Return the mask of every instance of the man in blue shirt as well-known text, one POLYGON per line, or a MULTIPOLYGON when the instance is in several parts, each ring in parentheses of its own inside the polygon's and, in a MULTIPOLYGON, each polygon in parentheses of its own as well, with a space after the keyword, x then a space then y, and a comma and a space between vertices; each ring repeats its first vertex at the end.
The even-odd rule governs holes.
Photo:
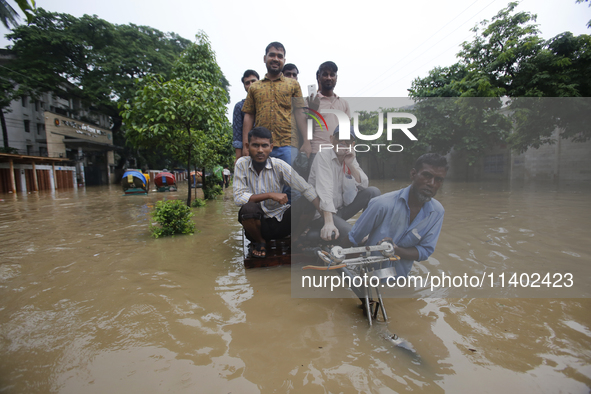
POLYGON ((371 200, 367 208, 356 222, 349 234, 349 239, 355 245, 359 245, 367 235, 368 237, 366 245, 375 245, 385 239, 391 240, 395 247, 395 252, 401 259, 394 263, 397 276, 407 276, 412 268, 413 262, 426 260, 434 251, 441 230, 444 214, 444 209, 438 201, 433 199, 442 184, 447 173, 448 167, 446 158, 438 154, 430 153, 419 157, 410 173, 412 184, 406 188, 379 196, 371 200))
MULTIPOLYGON (((235 105, 233 113, 233 139, 232 144, 235 149, 236 156, 236 160, 242 156, 243 148, 243 130, 244 113, 242 112, 242 108, 246 99, 243 99, 235 105)), ((259 74, 255 71, 250 69, 245 71, 241 80, 247 93, 251 84, 259 80, 259 74)))

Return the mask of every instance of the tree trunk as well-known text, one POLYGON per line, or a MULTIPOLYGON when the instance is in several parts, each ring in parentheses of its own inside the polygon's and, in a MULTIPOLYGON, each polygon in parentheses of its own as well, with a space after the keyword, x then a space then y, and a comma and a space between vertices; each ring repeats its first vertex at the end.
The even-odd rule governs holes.
MULTIPOLYGON (((188 173, 188 193, 187 206, 190 206, 191 202, 191 186, 192 178, 190 174, 191 153, 191 148, 189 145, 188 152, 188 167, 187 165, 188 173)), ((196 173, 195 176, 196 178, 196 173)))
POLYGON ((8 136, 6 123, 4 115, 3 110, 0 109, 0 119, 2 130, 3 140, 4 148, 8 148, 9 146, 8 136))
POLYGON ((204 194, 204 198, 206 195, 206 187, 207 189, 206 182, 206 177, 205 168, 202 168, 202 190, 204 194))

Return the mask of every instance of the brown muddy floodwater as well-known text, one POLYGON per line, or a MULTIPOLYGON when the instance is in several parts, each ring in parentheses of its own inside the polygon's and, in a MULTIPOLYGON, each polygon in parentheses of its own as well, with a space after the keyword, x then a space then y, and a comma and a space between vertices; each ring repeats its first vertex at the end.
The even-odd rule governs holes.
MULTIPOLYGON (((317 299, 291 298, 290 267, 244 270, 241 255, 241 234, 231 196, 221 197, 194 211, 199 234, 152 240, 148 233, 149 213, 157 200, 165 198, 185 198, 186 189, 170 194, 152 192, 147 196, 123 196, 119 187, 112 185, 51 194, 1 195, 0 209, 0 392, 5 393, 341 393, 445 392, 454 393, 589 393, 591 385, 591 319, 589 293, 584 291, 581 298, 442 298, 388 299, 389 329, 412 343, 416 354, 394 347, 380 335, 380 323, 369 329, 354 297, 342 299, 317 299)), ((560 270, 563 264, 575 271, 575 280, 589 281, 587 271, 573 268, 591 264, 589 188, 452 183, 446 183, 438 196, 447 213, 437 249, 429 261, 416 265, 460 272, 463 264, 501 267, 522 260, 547 270, 560 270)), ((378 185, 384 192, 402 187, 405 183, 384 182, 378 185)))

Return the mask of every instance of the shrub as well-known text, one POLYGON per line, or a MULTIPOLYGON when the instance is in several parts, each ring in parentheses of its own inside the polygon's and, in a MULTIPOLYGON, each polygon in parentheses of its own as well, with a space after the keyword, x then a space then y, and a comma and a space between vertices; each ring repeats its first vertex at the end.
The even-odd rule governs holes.
POLYGON ((198 207, 202 207, 206 205, 206 201, 203 199, 196 199, 191 203, 191 207, 194 208, 198 207))
POLYGON ((156 224, 152 223, 150 225, 151 234, 156 238, 164 236, 179 234, 193 234, 195 230, 195 225, 191 218, 193 214, 188 206, 182 200, 170 200, 166 201, 158 201, 154 210, 151 215, 156 224))
POLYGON ((219 195, 223 194, 223 190, 221 186, 218 178, 214 175, 206 176, 205 181, 203 187, 204 199, 209 200, 215 199, 219 195))
POLYGON ((208 200, 214 199, 219 195, 223 194, 223 190, 221 186, 216 184, 212 185, 208 187, 203 189, 205 199, 208 200))

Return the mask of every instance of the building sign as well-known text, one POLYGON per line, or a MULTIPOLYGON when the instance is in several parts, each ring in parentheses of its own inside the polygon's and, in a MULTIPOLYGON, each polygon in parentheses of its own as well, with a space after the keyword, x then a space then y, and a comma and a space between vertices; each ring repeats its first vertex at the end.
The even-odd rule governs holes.
POLYGON ((59 126, 62 124, 71 127, 75 129, 77 134, 82 134, 93 137, 104 136, 108 136, 107 133, 99 129, 90 126, 85 124, 81 124, 74 121, 66 120, 61 120, 58 118, 54 118, 54 125, 59 126))

